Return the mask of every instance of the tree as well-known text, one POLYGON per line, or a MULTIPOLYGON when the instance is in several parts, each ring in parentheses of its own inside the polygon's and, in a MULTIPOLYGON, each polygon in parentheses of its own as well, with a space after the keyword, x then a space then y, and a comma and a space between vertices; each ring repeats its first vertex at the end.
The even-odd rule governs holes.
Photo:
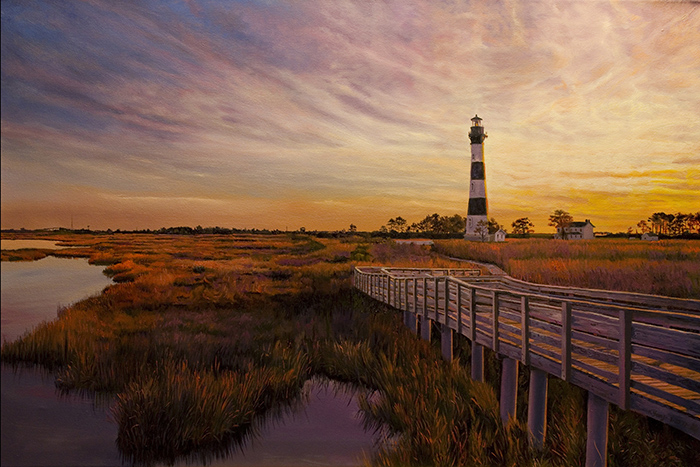
POLYGON ((488 236, 489 230, 488 226, 489 226, 488 222, 483 220, 481 220, 476 224, 475 231, 481 238, 482 242, 486 241, 488 236))
POLYGON ((493 217, 488 220, 488 233, 491 234, 495 234, 498 230, 503 229, 503 226, 496 221, 493 217))
POLYGON ((669 220, 669 228, 672 235, 681 235, 689 231, 688 223, 689 219, 693 215, 684 214, 679 212, 669 220))
POLYGON ((387 226, 390 231, 398 232, 401 233, 406 231, 407 225, 407 221, 399 216, 391 219, 387 222, 387 226))
POLYGON ((448 233, 464 233, 466 226, 466 218, 465 218, 458 214, 454 214, 453 216, 445 216, 441 217, 441 222, 447 234, 448 233))
POLYGON ((562 239, 567 239, 567 234, 565 228, 569 226, 573 221, 573 217, 567 212, 563 210, 555 210, 553 214, 549 216, 549 221, 548 225, 555 227, 560 234, 562 239))
POLYGON ((688 227, 691 232, 694 230, 696 233, 700 233, 700 212, 696 212, 698 213, 692 214, 692 213, 688 215, 688 227))
POLYGON ((530 221, 528 217, 524 217, 515 220, 512 224, 513 232, 515 234, 519 234, 526 235, 534 232, 533 228, 534 224, 530 221))
POLYGON ((349 228, 349 232, 352 233, 356 233, 357 231, 357 229, 356 225, 352 224, 350 224, 349 228))
POLYGON ((651 230, 650 226, 649 226, 645 220, 642 220, 637 223, 637 227, 640 229, 642 234, 650 232, 651 230))
POLYGON ((652 225, 652 232, 657 234, 661 234, 663 229, 664 221, 666 214, 662 212, 658 212, 651 215, 648 220, 652 225))

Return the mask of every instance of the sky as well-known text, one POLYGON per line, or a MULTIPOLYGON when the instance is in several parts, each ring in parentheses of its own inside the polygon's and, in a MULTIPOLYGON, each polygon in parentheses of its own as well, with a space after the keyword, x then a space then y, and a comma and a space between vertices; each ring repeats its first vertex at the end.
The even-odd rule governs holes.
POLYGON ((484 120, 488 215, 507 227, 517 218, 529 217, 538 232, 555 232, 546 222, 555 209, 567 210, 576 220, 590 219, 598 231, 623 231, 655 212, 700 212, 700 3, 683 1, 526 0, 420 1, 319 0, 171 1, 2 1, 1 228, 34 228, 149 229, 180 225, 295 230, 376 229, 398 215, 414 223, 431 214, 466 216, 470 168, 469 126, 475 113, 484 120))

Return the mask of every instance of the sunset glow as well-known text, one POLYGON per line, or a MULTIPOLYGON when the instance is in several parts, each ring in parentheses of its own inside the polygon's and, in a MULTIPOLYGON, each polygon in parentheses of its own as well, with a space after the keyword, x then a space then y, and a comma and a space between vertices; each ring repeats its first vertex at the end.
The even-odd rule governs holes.
POLYGON ((70 227, 141 229, 180 225, 283 229, 343 229, 354 223, 360 230, 374 230, 396 215, 415 223, 431 213, 466 215, 470 164, 469 119, 478 113, 486 129, 485 160, 489 215, 508 227, 515 218, 529 216, 538 232, 553 232, 546 219, 556 209, 565 209, 577 220, 590 219, 598 231, 623 231, 655 212, 700 212, 700 6, 697 2, 512 0, 508 1, 255 1, 112 2, 108 1, 28 2, 2 1, 2 228, 70 227))

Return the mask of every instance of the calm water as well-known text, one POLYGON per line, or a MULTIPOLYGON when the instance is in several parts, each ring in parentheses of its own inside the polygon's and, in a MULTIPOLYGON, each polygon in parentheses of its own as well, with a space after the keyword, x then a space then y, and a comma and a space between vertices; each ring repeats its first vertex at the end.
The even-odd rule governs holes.
MULTIPOLYGON (((0 459, 2 466, 100 466, 123 465, 115 444, 118 426, 110 420, 108 402, 97 403, 91 398, 76 395, 60 396, 55 389, 53 377, 35 369, 23 370, 17 373, 3 365, 1 379, 2 392, 1 413, 2 425, 0 459)), ((328 385, 307 382, 308 403, 286 414, 276 421, 264 423, 257 438, 250 441, 240 452, 208 464, 215 466, 286 466, 353 466, 362 464, 362 459, 372 451, 374 438, 362 429, 355 397, 334 383, 328 385)), ((2 339, 13 340, 43 321, 56 319, 58 308, 99 292, 111 282, 101 272, 103 268, 89 265, 85 259, 59 259, 50 257, 34 262, 1 262, 2 294, 2 339)), ((14 246, 3 242, 2 248, 8 249, 14 246)), ((197 463, 181 463, 180 465, 202 465, 197 463)), ((35 248, 48 248, 42 244, 35 248)))
POLYGON ((56 241, 44 240, 0 240, 0 249, 9 250, 13 250, 25 248, 50 249, 62 249, 70 247, 57 246, 56 241))
POLYGON ((2 314, 2 339, 13 340, 43 321, 56 319, 58 307, 68 305, 99 292, 111 283, 110 279, 101 273, 104 268, 89 265, 86 259, 69 259, 49 257, 34 262, 1 262, 0 287, 2 314))
MULTIPOLYGON (((365 457, 369 458, 373 449, 373 436, 363 430, 358 414, 357 399, 340 384, 332 382, 328 385, 318 382, 307 382, 306 389, 310 392, 308 402, 302 407, 284 415, 280 420, 264 423, 258 437, 248 442, 241 452, 230 455, 227 459, 215 461, 207 465, 221 467, 227 466, 244 467, 277 467, 360 466, 365 457)), ((178 464, 182 465, 201 465, 199 464, 178 464)))

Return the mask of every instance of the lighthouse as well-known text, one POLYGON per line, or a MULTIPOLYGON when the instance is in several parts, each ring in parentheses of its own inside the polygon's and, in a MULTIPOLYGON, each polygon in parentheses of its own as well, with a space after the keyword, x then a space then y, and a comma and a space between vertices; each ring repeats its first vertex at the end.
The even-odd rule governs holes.
POLYGON ((482 125, 482 119, 476 115, 471 119, 472 123, 469 135, 471 150, 471 171, 468 208, 465 235, 465 240, 475 240, 480 241, 488 239, 488 231, 487 204, 485 180, 484 153, 484 141, 487 136, 482 125))

